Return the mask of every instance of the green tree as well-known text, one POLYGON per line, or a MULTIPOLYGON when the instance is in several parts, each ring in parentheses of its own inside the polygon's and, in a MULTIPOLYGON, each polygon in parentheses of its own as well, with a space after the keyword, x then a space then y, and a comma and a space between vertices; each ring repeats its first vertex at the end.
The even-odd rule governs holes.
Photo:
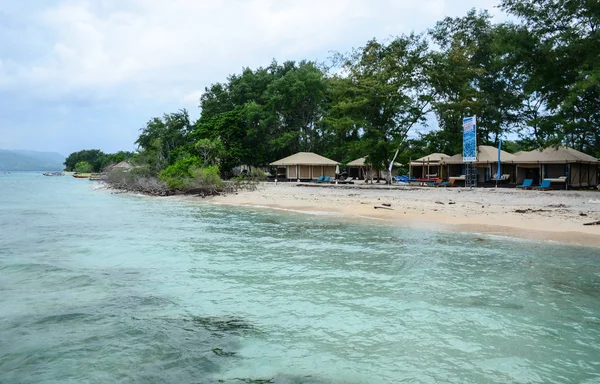
POLYGON ((102 164, 102 160, 105 155, 102 151, 95 149, 91 150, 84 150, 71 153, 66 159, 64 163, 66 171, 74 171, 76 165, 80 162, 85 162, 89 163, 92 167, 92 171, 98 172, 101 171, 102 164))
POLYGON ((80 173, 89 173, 93 171, 93 165, 86 161, 81 161, 77 163, 74 168, 73 171, 80 173))
POLYGON ((152 118, 141 131, 140 135, 135 143, 138 147, 139 156, 139 160, 149 165, 158 172, 176 161, 181 157, 176 155, 184 147, 192 144, 189 135, 192 129, 188 111, 186 109, 182 109, 177 112, 168 114, 164 114, 162 118, 152 118))
POLYGON ((600 58, 600 5, 599 1, 581 0, 501 0, 501 8, 509 13, 520 17, 524 27, 536 41, 531 57, 536 60, 522 60, 531 66, 532 74, 531 88, 541 101, 541 108, 550 112, 537 127, 541 133, 539 136, 553 144, 561 142, 593 155, 600 156, 600 58))
POLYGON ((443 151, 449 153, 457 153, 462 151, 462 118, 476 114, 478 127, 477 136, 479 144, 497 145, 498 139, 512 132, 518 122, 518 115, 523 103, 523 77, 506 61, 512 52, 513 29, 510 24, 504 25, 492 25, 491 16, 487 11, 478 12, 471 10, 465 17, 455 18, 447 18, 437 23, 429 32, 432 39, 441 48, 433 56, 433 65, 428 75, 435 92, 434 110, 441 130, 438 134, 440 142, 445 144, 443 151))
POLYGON ((427 43, 422 36, 412 34, 398 37, 386 44, 373 40, 368 42, 366 46, 356 50, 343 59, 343 74, 336 85, 336 101, 332 106, 332 124, 340 128, 345 128, 349 134, 360 138, 354 151, 360 150, 374 168, 379 170, 386 169, 396 152, 404 143, 410 130, 419 123, 424 123, 432 98, 426 75, 430 60, 427 43))

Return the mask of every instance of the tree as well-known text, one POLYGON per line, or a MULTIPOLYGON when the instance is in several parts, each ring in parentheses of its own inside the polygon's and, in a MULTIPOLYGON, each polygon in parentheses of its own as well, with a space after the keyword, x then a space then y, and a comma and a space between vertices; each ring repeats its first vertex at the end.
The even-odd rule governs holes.
POLYGON ((518 122, 518 114, 522 105, 523 91, 522 93, 523 76, 510 65, 507 59, 512 53, 511 41, 513 29, 510 24, 495 25, 491 24, 491 15, 486 11, 478 13, 473 9, 463 18, 446 18, 438 23, 428 32, 435 43, 440 47, 440 51, 433 53, 433 65, 428 76, 435 91, 434 109, 440 128, 440 141, 447 144, 443 152, 454 153, 460 152, 462 148, 462 118, 476 114, 478 125, 478 142, 482 144, 496 145, 499 138, 511 132, 518 122))
POLYGON ((92 164, 86 161, 79 161, 75 166, 73 170, 76 172, 81 173, 88 173, 92 172, 93 168, 92 164))
POLYGON ((522 19, 524 28, 530 33, 531 38, 536 40, 534 50, 534 61, 522 60, 531 65, 532 74, 531 89, 540 98, 540 108, 550 112, 535 128, 534 134, 543 140, 539 144, 545 144, 543 138, 554 145, 561 142, 593 155, 600 156, 600 76, 600 5, 599 1, 581 0, 501 0, 501 9, 522 19))
POLYGON ((386 169, 396 151, 402 146, 410 130, 418 123, 424 123, 432 98, 426 75, 430 59, 427 43, 422 36, 412 34, 398 37, 386 44, 373 40, 369 41, 366 46, 356 50, 344 59, 342 67, 344 74, 337 83, 337 101, 332 107, 332 113, 336 118, 333 125, 346 128, 351 135, 360 136, 360 143, 355 150, 360 150, 374 169, 379 170, 386 169))
POLYGON ((84 150, 72 153, 66 158, 64 163, 66 171, 73 171, 78 163, 83 162, 89 163, 92 167, 92 171, 98 172, 101 171, 102 160, 105 155, 102 151, 95 149, 91 150, 84 150))
POLYGON ((223 154, 225 150, 222 143, 219 139, 212 140, 208 139, 201 139, 196 142, 195 147, 201 155, 205 166, 216 165, 219 158, 223 154))
POLYGON ((153 167, 158 172, 179 159, 178 152, 184 147, 191 144, 189 137, 192 127, 187 109, 182 109, 177 112, 168 114, 164 114, 162 118, 152 118, 141 131, 140 138, 134 143, 138 145, 139 157, 142 161, 153 167))

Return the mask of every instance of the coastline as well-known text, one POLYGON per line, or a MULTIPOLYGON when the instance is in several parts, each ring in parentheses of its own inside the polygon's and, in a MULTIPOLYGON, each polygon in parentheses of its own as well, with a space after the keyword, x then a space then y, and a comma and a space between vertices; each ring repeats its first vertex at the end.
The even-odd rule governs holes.
MULTIPOLYGON (((209 203, 283 210, 297 212, 335 215, 362 220, 379 220, 389 224, 426 229, 504 236, 541 241, 549 241, 568 244, 600 247, 600 225, 586 226, 582 224, 600 220, 600 193, 584 191, 521 191, 510 189, 487 189, 445 188, 363 185, 318 185, 287 183, 263 183, 254 191, 241 191, 235 194, 207 197, 205 201, 209 203)), ((186 199, 197 199, 188 195, 186 199)))

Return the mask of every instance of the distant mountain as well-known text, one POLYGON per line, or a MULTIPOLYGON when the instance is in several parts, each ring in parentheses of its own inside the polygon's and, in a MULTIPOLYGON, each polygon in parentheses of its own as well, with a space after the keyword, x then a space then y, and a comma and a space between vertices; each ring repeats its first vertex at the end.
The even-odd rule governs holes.
POLYGON ((0 171, 56 171, 61 170, 65 167, 63 163, 65 159, 61 154, 50 152, 41 152, 25 150, 6 150, 0 149, 0 171))

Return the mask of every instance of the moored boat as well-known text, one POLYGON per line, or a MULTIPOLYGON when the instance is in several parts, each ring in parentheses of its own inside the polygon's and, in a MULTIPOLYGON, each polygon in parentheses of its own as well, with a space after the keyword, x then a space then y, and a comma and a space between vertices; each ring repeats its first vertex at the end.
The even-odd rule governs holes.
POLYGON ((106 176, 100 173, 94 173, 96 174, 92 174, 89 176, 89 180, 96 181, 104 180, 106 177, 106 176))
POLYGON ((44 172, 43 175, 46 176, 64 176, 64 173, 62 172, 44 172))
POLYGON ((74 173, 72 176, 75 178, 81 178, 90 179, 88 178, 92 175, 89 173, 74 173))

